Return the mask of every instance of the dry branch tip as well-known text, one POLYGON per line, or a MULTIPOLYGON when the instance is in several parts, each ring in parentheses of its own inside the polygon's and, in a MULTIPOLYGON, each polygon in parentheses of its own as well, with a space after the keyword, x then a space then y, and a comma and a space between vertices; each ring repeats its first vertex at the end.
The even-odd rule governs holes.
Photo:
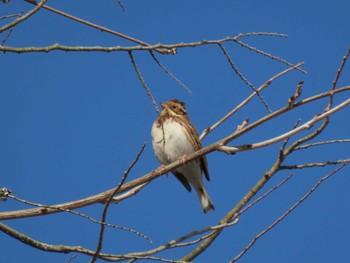
POLYGON ((0 189, 0 201, 7 201, 8 197, 12 192, 11 190, 5 187, 4 187, 0 189))

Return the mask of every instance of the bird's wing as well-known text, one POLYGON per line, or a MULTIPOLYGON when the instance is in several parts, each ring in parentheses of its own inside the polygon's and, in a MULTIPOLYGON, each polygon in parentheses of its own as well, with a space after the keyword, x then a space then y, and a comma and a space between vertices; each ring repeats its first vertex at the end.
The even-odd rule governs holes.
MULTIPOLYGON (((188 123, 188 128, 190 131, 194 136, 191 137, 193 141, 192 144, 192 145, 196 146, 194 148, 195 151, 197 151, 202 148, 202 145, 198 135, 198 133, 194 126, 190 123, 188 123)), ((200 161, 200 165, 201 169, 204 173, 207 180, 210 181, 210 177, 208 169, 208 165, 207 161, 206 156, 204 156, 198 161, 200 161)))
MULTIPOLYGON (((195 152, 202 148, 201 141, 200 141, 198 133, 196 129, 193 125, 189 120, 190 119, 186 119, 186 121, 181 118, 178 119, 179 123, 184 126, 188 134, 188 138, 193 146, 195 152)), ((208 170, 208 166, 206 156, 204 156, 199 160, 200 164, 201 170, 204 171, 205 176, 208 181, 210 181, 210 176, 208 170)))
POLYGON ((208 168, 207 160, 205 156, 203 156, 200 160, 201 164, 201 168, 204 172, 205 176, 208 181, 210 181, 210 177, 209 173, 208 168))
POLYGON ((173 172, 173 173, 175 176, 182 184, 190 193, 191 191, 191 184, 190 186, 189 182, 181 173, 177 172, 173 172))

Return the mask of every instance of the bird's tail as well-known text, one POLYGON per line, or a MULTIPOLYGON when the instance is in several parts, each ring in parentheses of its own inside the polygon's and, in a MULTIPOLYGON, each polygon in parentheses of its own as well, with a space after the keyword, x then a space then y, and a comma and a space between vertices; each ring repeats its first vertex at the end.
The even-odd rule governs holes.
POLYGON ((203 182, 199 187, 195 187, 196 192, 199 199, 204 213, 206 213, 211 210, 215 210, 214 204, 212 202, 203 184, 203 182))

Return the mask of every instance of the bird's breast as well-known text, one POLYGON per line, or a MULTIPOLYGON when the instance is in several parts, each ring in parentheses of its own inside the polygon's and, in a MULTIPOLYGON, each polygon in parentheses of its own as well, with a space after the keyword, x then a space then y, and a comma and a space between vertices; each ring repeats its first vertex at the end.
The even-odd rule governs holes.
POLYGON ((171 119, 169 120, 165 120, 162 125, 158 122, 155 122, 152 127, 152 142, 155 154, 158 159, 161 163, 166 164, 177 160, 185 154, 189 154, 194 152, 194 149, 188 137, 189 135, 184 126, 179 123, 171 119))

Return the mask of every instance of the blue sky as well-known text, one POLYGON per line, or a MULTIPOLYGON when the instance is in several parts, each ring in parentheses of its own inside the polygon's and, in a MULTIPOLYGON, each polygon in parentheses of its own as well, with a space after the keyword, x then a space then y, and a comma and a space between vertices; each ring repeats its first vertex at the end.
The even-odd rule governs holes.
MULTIPOLYGON (((115 187, 145 141, 147 146, 140 160, 129 175, 128 181, 139 177, 160 166, 152 151, 150 131, 153 122, 157 116, 151 101, 142 87, 131 64, 127 53, 86 53, 54 51, 49 53, 0 54, 1 72, 0 121, 0 186, 12 189, 17 196, 38 203, 55 204, 78 199, 115 187)), ((294 63, 305 61, 304 69, 309 73, 293 72, 276 81, 263 95, 273 110, 285 105, 300 80, 305 80, 302 98, 329 90, 338 66, 350 43, 348 20, 349 1, 343 0, 334 2, 324 1, 178 1, 171 3, 164 1, 123 1, 127 12, 122 12, 115 1, 84 1, 47 1, 53 7, 152 44, 161 43, 170 44, 222 38, 248 32, 274 32, 288 34, 289 38, 257 37, 244 39, 249 44, 294 63)), ((108 215, 108 222, 138 230, 151 238, 153 245, 129 232, 107 229, 103 251, 117 253, 148 250, 196 229, 216 224, 246 193, 272 165, 277 157, 280 143, 263 149, 229 156, 216 152, 207 155, 212 181, 205 184, 217 210, 204 216, 194 193, 189 194, 172 176, 163 176, 152 182, 139 194, 120 204, 111 206, 108 215)), ((239 262, 345 262, 350 241, 349 172, 348 167, 332 177, 278 226, 261 238, 239 262)), ((173 73, 193 91, 188 93, 157 66, 147 52, 134 52, 134 57, 148 86, 158 103, 173 98, 185 101, 191 119, 200 133, 214 123, 252 92, 234 73, 217 46, 204 46, 179 50, 177 56, 157 54, 157 58, 173 73)), ((269 225, 299 199, 323 176, 335 167, 296 170, 293 178, 275 193, 242 216, 238 224, 225 231, 204 254, 198 257, 194 262, 226 262, 238 254, 253 237, 269 225)), ((133 43, 74 22, 42 9, 35 15, 15 28, 6 45, 18 47, 50 45, 56 43, 67 45, 99 46, 129 45, 133 43)), ((40 241, 55 244, 80 245, 92 249, 96 247, 99 229, 97 225, 79 217, 63 213, 39 218, 30 218, 2 222, 40 241)), ((285 69, 285 65, 251 52, 233 43, 226 43, 226 47, 236 65, 255 86, 259 86, 272 76, 285 69)), ((296 110, 233 141, 231 145, 259 142, 286 132, 299 117, 302 123, 324 110, 326 100, 296 110)), ((0 238, 0 252, 3 262, 65 262, 71 255, 47 253, 28 247, 1 233, 0 238)), ((349 144, 320 147, 295 153, 287 160, 286 164, 304 163, 349 158, 349 144)), ((202 145, 207 145, 229 135, 246 117, 252 122, 267 114, 259 100, 255 100, 205 139, 202 145)), ((317 140, 348 139, 350 132, 349 116, 350 109, 346 108, 332 117, 329 127, 317 140)), ((31 10, 32 6, 24 1, 11 1, 8 5, 0 4, 0 16, 31 10)), ((286 177, 291 171, 285 171, 277 174, 262 191, 259 196, 286 177)), ((102 205, 95 205, 78 210, 100 219, 102 205)), ((11 200, 0 204, 0 212, 27 207, 11 200)), ((188 249, 179 249, 163 253, 162 256, 177 259, 185 255, 188 249)), ((350 85, 349 62, 337 87, 350 85)), ((336 104, 347 99, 350 94, 344 93, 335 98, 336 104)), ((72 262, 87 262, 89 258, 79 254, 72 262)))

